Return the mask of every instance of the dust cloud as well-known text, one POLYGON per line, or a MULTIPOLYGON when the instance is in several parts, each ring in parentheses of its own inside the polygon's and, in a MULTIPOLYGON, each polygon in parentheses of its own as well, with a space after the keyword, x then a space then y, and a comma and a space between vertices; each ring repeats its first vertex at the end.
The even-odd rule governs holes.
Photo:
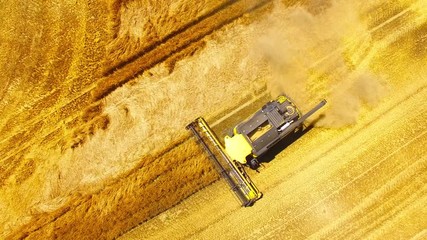
POLYGON ((386 87, 382 78, 369 70, 368 63, 364 58, 361 46, 370 42, 371 38, 369 31, 358 15, 359 3, 346 1, 314 1, 306 6, 285 7, 280 1, 276 1, 274 9, 271 14, 262 25, 267 26, 263 36, 259 38, 256 44, 256 53, 268 62, 273 75, 272 80, 267 83, 268 89, 273 96, 283 93, 287 94, 305 112, 323 98, 327 99, 328 103, 323 116, 315 125, 324 127, 341 127, 356 123, 362 107, 367 106, 373 107, 385 95, 386 87))

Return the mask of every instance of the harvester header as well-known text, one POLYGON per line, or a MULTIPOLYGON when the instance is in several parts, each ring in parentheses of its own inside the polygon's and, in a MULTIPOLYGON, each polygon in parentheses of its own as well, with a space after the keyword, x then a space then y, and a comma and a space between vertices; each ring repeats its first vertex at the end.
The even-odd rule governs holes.
POLYGON ((263 195, 260 192, 253 183, 244 170, 244 169, 237 165, 236 162, 231 159, 218 139, 215 134, 203 118, 199 117, 187 126, 187 129, 191 130, 197 140, 204 149, 215 168, 223 179, 225 179, 230 187, 242 204, 244 206, 250 206, 263 195))

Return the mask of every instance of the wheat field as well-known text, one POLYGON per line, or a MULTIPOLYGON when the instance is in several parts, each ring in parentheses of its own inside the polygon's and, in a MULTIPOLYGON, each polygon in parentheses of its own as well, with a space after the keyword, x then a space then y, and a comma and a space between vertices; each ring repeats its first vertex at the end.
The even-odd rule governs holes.
POLYGON ((208 1, 87 0, 83 1, 31 1, 25 4, 11 1, 1 2, 0 51, 1 70, 0 93, 0 239, 79 239, 150 238, 209 239, 219 233, 225 238, 280 238, 284 236, 295 238, 385 238, 395 231, 395 238, 423 237, 427 227, 425 219, 425 134, 426 38, 426 3, 414 0, 391 2, 380 0, 364 4, 345 1, 271 1, 266 0, 208 1), (184 127, 197 116, 204 116, 220 134, 258 108, 265 100, 284 92, 289 95, 304 112, 323 97, 329 102, 321 117, 310 120, 315 127, 266 164, 260 173, 250 173, 266 195, 252 209, 240 209, 207 160, 205 155, 184 127), (232 117, 228 114, 243 105, 249 106, 232 117), (245 222, 236 229, 230 222, 245 222))

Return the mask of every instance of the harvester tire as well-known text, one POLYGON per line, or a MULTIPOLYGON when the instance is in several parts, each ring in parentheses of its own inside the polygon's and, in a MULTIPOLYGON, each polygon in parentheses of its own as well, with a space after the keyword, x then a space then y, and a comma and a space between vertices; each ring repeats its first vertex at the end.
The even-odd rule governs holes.
POLYGON ((252 158, 248 161, 247 162, 248 164, 251 169, 255 170, 259 168, 260 166, 260 164, 256 158, 252 158))

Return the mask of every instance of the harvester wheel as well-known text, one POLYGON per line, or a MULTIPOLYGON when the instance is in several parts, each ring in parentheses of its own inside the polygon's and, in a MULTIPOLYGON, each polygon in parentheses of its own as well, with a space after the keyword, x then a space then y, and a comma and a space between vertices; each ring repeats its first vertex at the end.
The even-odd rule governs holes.
POLYGON ((256 158, 252 158, 246 162, 248 163, 248 164, 251 169, 255 170, 259 168, 260 166, 260 164, 256 158))

